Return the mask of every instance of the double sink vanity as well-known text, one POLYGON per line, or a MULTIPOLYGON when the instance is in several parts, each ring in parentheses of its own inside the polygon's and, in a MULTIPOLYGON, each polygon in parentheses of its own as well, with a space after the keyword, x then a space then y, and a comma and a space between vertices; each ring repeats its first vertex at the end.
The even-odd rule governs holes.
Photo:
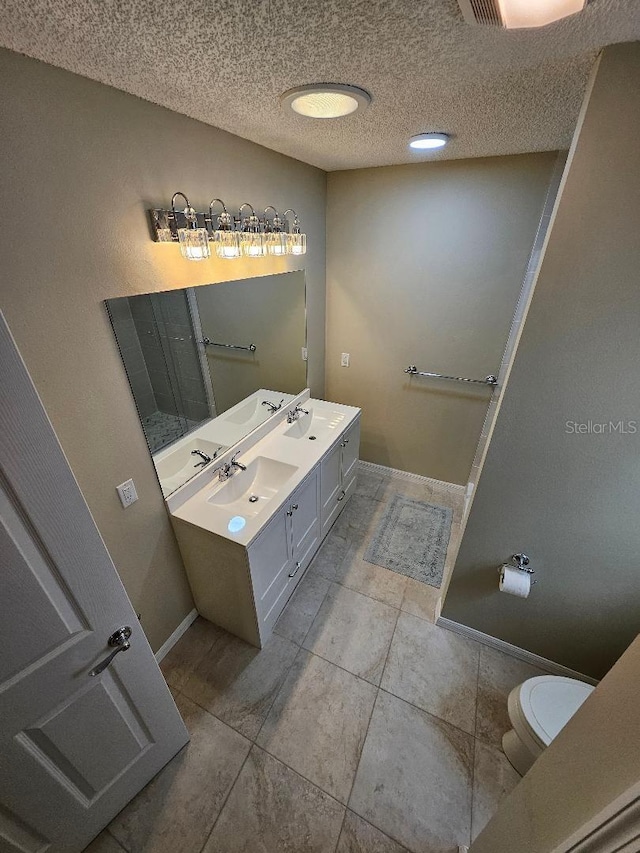
MULTIPOLYGON (((201 473, 168 497, 167 504, 199 614, 258 647, 263 647, 276 621, 307 568, 311 560, 355 488, 360 432, 360 409, 311 399, 307 390, 290 401, 241 442, 206 465, 201 473)), ((195 440, 191 435, 183 440, 191 445, 195 440)), ((173 452, 181 449, 178 441, 173 452)), ((267 392, 271 400, 277 395, 267 392)))

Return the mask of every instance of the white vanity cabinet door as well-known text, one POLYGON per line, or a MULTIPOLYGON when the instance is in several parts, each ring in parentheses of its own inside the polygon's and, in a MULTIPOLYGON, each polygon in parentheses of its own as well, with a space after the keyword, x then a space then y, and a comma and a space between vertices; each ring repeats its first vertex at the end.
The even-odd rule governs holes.
POLYGON ((321 462, 321 504, 322 536, 324 537, 333 523, 341 508, 342 494, 342 449, 340 440, 331 449, 321 462))
POLYGON ((279 613, 278 604, 282 610, 282 600, 290 579, 289 574, 292 565, 289 517, 287 513, 290 504, 286 504, 274 517, 248 548, 248 555, 258 622, 268 622, 275 621, 274 614, 279 613))
POLYGON ((350 484, 351 479, 355 476, 357 463, 359 456, 360 426, 360 420, 358 417, 345 432, 340 442, 342 449, 341 469, 342 471, 342 486, 345 490, 350 484))
POLYGON ((291 571, 291 577, 295 579, 294 585, 302 575, 318 546, 320 537, 319 486, 319 468, 317 467, 298 488, 292 496, 290 509, 291 513, 290 517, 293 565, 291 571))

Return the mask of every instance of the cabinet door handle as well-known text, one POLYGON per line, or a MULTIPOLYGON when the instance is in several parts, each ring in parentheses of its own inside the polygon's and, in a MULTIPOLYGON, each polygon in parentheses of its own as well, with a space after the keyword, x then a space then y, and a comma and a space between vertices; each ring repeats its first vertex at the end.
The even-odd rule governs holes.
POLYGON ((349 439, 344 439, 341 443, 341 447, 347 447, 345 446, 349 443, 349 439))
POLYGON ((300 563, 296 561, 296 567, 293 572, 290 572, 288 576, 290 577, 288 578, 292 578, 296 575, 300 568, 300 563))
POLYGON ((298 510, 298 504, 292 504, 290 507, 289 511, 287 511, 287 515, 290 517, 292 516, 294 511, 298 510))
POLYGON ((345 490, 342 490, 340 494, 337 499, 338 501, 342 501, 344 498, 346 494, 345 490))

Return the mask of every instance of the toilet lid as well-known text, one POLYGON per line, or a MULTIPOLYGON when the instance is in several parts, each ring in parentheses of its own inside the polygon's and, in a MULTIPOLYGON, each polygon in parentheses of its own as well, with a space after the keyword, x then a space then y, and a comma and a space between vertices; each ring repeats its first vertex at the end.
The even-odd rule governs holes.
POLYGON ((520 686, 519 700, 524 718, 534 733, 545 746, 551 742, 592 692, 593 687, 571 678, 556 676, 539 676, 526 681, 520 686))

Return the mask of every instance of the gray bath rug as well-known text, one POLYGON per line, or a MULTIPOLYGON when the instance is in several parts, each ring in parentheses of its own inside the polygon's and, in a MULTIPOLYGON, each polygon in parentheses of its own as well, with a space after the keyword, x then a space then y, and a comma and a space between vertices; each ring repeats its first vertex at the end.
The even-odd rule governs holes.
POLYGON ((388 504, 364 555, 365 561, 405 575, 426 584, 436 587, 441 585, 452 520, 452 509, 394 494, 388 504))

